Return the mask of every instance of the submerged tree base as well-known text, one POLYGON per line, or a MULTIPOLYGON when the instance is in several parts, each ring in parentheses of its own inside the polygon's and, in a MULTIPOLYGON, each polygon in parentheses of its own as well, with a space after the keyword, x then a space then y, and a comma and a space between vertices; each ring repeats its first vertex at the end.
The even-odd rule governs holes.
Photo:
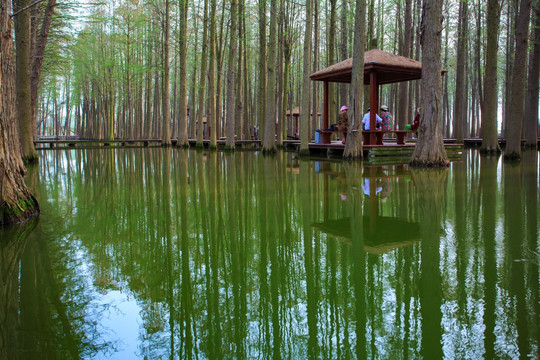
POLYGON ((435 161, 424 161, 417 159, 413 160, 409 163, 409 166, 413 167, 422 168, 445 168, 449 166, 450 162, 449 160, 435 161))
POLYGON ((512 152, 510 153, 505 153, 504 156, 504 160, 509 161, 520 161, 521 159, 521 154, 518 152, 512 152))
POLYGON ((274 147, 270 147, 270 148, 267 147, 263 147, 262 152, 263 154, 267 155, 271 155, 276 153, 277 151, 278 150, 274 147))
POLYGON ((208 149, 212 151, 217 151, 218 148, 217 145, 213 145, 211 144, 208 149))
POLYGON ((309 149, 300 149, 298 152, 299 157, 308 157, 310 156, 310 152, 309 149))
POLYGON ((501 148, 497 146, 495 147, 483 147, 479 150, 481 154, 486 155, 498 155, 502 153, 501 148))
POLYGON ((345 155, 343 156, 343 160, 348 161, 353 161, 362 160, 363 158, 362 154, 357 155, 349 154, 350 155, 345 155))
POLYGON ((235 151, 235 147, 234 145, 230 146, 232 145, 225 145, 224 150, 226 152, 233 152, 235 151))
POLYGON ((196 142, 195 148, 198 149, 203 149, 204 147, 204 143, 202 142, 196 142))
POLYGON ((30 195, 30 197, 25 199, 19 200, 18 203, 11 204, 7 202, 2 202, 0 205, 0 226, 11 224, 16 224, 21 223, 31 218, 39 213, 39 206, 37 201, 34 196, 30 195))

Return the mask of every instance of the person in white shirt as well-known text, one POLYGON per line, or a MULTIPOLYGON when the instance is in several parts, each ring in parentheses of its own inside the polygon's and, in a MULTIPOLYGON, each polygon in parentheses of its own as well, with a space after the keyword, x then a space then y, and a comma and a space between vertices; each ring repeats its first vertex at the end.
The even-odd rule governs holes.
MULTIPOLYGON (((370 109, 368 106, 367 112, 364 116, 362 121, 364 129, 365 130, 370 130, 370 109)), ((382 121, 381 117, 377 114, 376 115, 376 123, 381 125, 382 121)))

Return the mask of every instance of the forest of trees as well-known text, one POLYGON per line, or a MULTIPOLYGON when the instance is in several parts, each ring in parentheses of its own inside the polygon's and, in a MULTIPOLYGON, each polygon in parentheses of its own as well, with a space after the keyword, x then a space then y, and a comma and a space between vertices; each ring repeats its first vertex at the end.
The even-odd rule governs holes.
MULTIPOLYGON (((177 138, 183 129, 201 144, 204 137, 214 139, 234 135, 239 139, 252 138, 254 126, 259 126, 261 139, 265 132, 278 132, 278 146, 286 135, 286 110, 301 106, 306 36, 306 3, 285 0, 223 1, 117 0, 75 9, 58 5, 46 54, 37 110, 37 134, 58 136, 77 135, 83 138, 177 138)), ((540 1, 443 0, 441 63, 447 72, 442 81, 442 130, 445 138, 483 137, 482 116, 497 117, 495 133, 505 137, 509 129, 522 129, 528 145, 535 145, 538 134, 538 90, 540 1), (512 79, 517 79, 522 93, 516 109, 511 109, 512 79), (514 114, 518 114, 521 107, 523 126, 513 126, 514 114), (522 70, 521 81, 515 72, 516 66, 522 70), (525 40, 523 49, 519 49, 519 36, 525 40)), ((422 60, 419 26, 421 22, 422 4, 421 0, 375 0, 366 2, 365 46, 422 60)), ((309 35, 311 42, 311 71, 315 71, 352 56, 355 2, 348 0, 308 1, 313 25, 309 35)), ((419 81, 381 87, 381 103, 387 104, 400 124, 408 123, 419 105, 419 81)), ((348 102, 348 85, 331 85, 330 109, 333 123, 340 104, 348 102)), ((320 111, 322 99, 321 84, 312 83, 310 101, 315 114, 320 111)), ((321 124, 315 115, 307 127, 310 135, 321 124)))

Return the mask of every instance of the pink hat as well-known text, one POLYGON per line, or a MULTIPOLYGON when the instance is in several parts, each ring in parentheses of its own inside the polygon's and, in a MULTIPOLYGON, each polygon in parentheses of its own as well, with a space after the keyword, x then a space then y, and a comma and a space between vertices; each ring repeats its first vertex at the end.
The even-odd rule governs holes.
POLYGON ((340 110, 341 111, 348 110, 348 107, 345 105, 343 105, 340 110))

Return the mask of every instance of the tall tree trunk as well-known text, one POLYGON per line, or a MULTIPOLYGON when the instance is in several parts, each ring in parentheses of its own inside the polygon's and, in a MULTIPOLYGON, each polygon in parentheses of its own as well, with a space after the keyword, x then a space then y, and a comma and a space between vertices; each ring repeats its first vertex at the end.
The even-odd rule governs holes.
MULTIPOLYGON (((266 74, 266 60, 267 62, 266 47, 266 0, 259 0, 258 4, 259 24, 259 76, 258 107, 257 126, 264 129, 264 121, 266 113, 266 81, 267 83, 266 74)), ((261 135, 259 131, 259 138, 261 135)))
POLYGON ((344 150, 343 157, 347 159, 357 159, 363 157, 362 139, 361 132, 361 118, 363 113, 362 104, 364 87, 363 86, 364 68, 365 30, 366 0, 360 0, 356 3, 353 45, 353 62, 351 76, 351 82, 349 98, 349 124, 346 144, 344 150))
MULTIPOLYGON (((190 100, 189 107, 186 113, 188 124, 188 128, 189 138, 195 138, 196 120, 196 107, 197 102, 196 99, 196 95, 198 72, 198 64, 195 60, 193 63, 193 69, 190 75, 191 81, 190 95, 189 100, 190 100)), ((198 20, 199 16, 196 15, 192 32, 198 33, 198 20)), ((194 49, 198 49, 198 36, 196 36, 194 44, 194 49)), ((186 10, 184 16, 187 24, 188 7, 186 4, 186 10)), ((187 40, 187 29, 186 31, 186 38, 187 40)), ((186 73, 187 71, 187 62, 186 64, 186 73)), ((187 50, 187 44, 186 46, 186 52, 187 50)), ((189 147, 189 143, 188 145, 185 147, 189 147)))
POLYGON ((473 128, 477 131, 472 133, 475 138, 482 135, 479 134, 481 133, 480 116, 483 106, 484 100, 484 96, 482 76, 481 53, 482 47, 481 43, 483 39, 482 36, 482 29, 483 29, 480 0, 478 0, 477 5, 476 17, 477 19, 476 33, 475 48, 474 54, 472 54, 474 57, 476 77, 477 84, 475 94, 478 98, 478 101, 480 110, 477 111, 477 115, 472 117, 473 128))
POLYGON ((277 123, 276 140, 278 149, 283 147, 283 129, 285 128, 284 123, 285 113, 283 91, 285 78, 283 78, 284 66, 283 57, 284 59, 284 49, 285 35, 284 31, 285 27, 285 0, 280 0, 279 13, 278 48, 279 46, 277 65, 278 66, 277 73, 278 84, 277 85, 277 123))
POLYGON ((176 147, 189 147, 187 127, 188 114, 187 105, 187 62, 186 58, 187 48, 187 16, 189 5, 189 0, 181 0, 178 5, 180 8, 180 31, 178 37, 179 64, 180 68, 179 74, 180 82, 178 92, 178 139, 176 143, 176 147))
POLYGON ((31 87, 31 98, 32 120, 32 130, 35 131, 37 102, 38 98, 38 93, 40 82, 41 71, 48 37, 53 15, 57 0, 49 0, 45 12, 39 36, 36 43, 36 47, 33 51, 30 77, 31 87))
POLYGON ((237 38, 238 44, 238 48, 236 82, 236 107, 235 130, 236 138, 240 140, 244 140, 245 116, 245 106, 243 102, 243 83, 242 78, 246 76, 243 74, 244 68, 243 70, 244 51, 242 38, 245 38, 244 27, 245 11, 244 0, 239 0, 238 9, 238 34, 237 38))
MULTIPOLYGON (((314 20, 313 27, 314 37, 313 41, 314 46, 312 46, 313 50, 313 72, 318 71, 319 63, 319 2, 315 0, 314 4, 314 20)), ((309 131, 309 138, 311 139, 314 135, 314 131, 317 125, 318 113, 318 93, 319 86, 315 83, 313 87, 311 109, 311 125, 309 131)))
POLYGON ((524 99, 525 87, 522 85, 525 83, 527 54, 531 0, 521 0, 520 3, 518 19, 516 23, 515 40, 515 53, 512 76, 512 81, 510 103, 508 109, 509 111, 507 119, 507 142, 505 152, 505 159, 516 160, 521 158, 521 141, 524 110, 524 99))
POLYGON ((216 60, 215 62, 216 52, 216 12, 217 0, 211 0, 210 19, 209 49, 208 90, 208 97, 207 122, 209 129, 211 129, 209 149, 212 150, 217 150, 217 126, 216 115, 217 111, 216 106, 216 97, 215 74, 216 60))
POLYGON ((444 146, 442 134, 441 101, 441 61, 442 5, 442 0, 423 0, 422 19, 420 27, 420 33, 423 57, 421 86, 422 90, 419 136, 411 161, 411 166, 426 166, 430 167, 447 166, 449 162, 444 146))
POLYGON ((487 36, 486 55, 484 81, 484 97, 481 110, 482 122, 482 140, 481 151, 488 153, 496 153, 500 152, 497 134, 497 122, 498 94, 497 77, 498 39, 500 16, 500 9, 499 0, 488 0, 487 7, 487 36))
MULTIPOLYGON (((336 17, 336 4, 337 0, 329 0, 330 8, 330 16, 328 25, 327 40, 327 52, 328 66, 332 65, 336 63, 335 50, 336 17)), ((329 111, 329 124, 333 124, 337 123, 337 116, 339 108, 337 104, 336 94, 337 84, 333 82, 329 82, 328 85, 328 91, 327 91, 329 111)), ((318 44, 313 44, 316 46, 318 44)))
POLYGON ((238 4, 237 0, 231 0, 230 15, 230 35, 229 39, 230 43, 228 61, 227 80, 226 129, 226 141, 225 150, 234 151, 235 145, 235 100, 236 96, 235 91, 236 88, 235 83, 236 78, 235 69, 236 65, 235 63, 237 47, 237 41, 236 36, 237 34, 238 4))
POLYGON ((196 148, 203 148, 204 111, 205 99, 205 82, 207 75, 206 71, 207 65, 207 58, 206 54, 207 50, 208 19, 208 0, 204 0, 203 28, 203 32, 202 53, 200 58, 201 66, 200 80, 198 86, 198 102, 196 115, 197 121, 197 135, 196 148))
POLYGON ((71 123, 71 105, 70 100, 71 86, 71 82, 70 75, 69 73, 66 77, 65 98, 65 119, 63 128, 63 132, 64 136, 68 136, 70 135, 71 123))
MULTIPOLYGON (((25 10, 14 16, 15 26, 16 50, 17 54, 16 59, 16 78, 17 96, 18 116, 19 138, 21 149, 23 162, 28 163, 35 163, 39 160, 34 146, 34 142, 35 123, 32 119, 31 94, 30 77, 30 11, 25 10)), ((14 0, 15 10, 23 9, 29 4, 29 0, 14 0)))
POLYGON ((374 25, 375 18, 374 14, 374 10, 375 0, 369 0, 368 3, 369 8, 369 12, 367 20, 368 24, 367 35, 368 48, 369 50, 373 49, 377 47, 377 39, 374 38, 374 32, 375 34, 374 25))
POLYGON ((154 75, 154 91, 153 96, 154 94, 153 107, 153 117, 151 133, 152 133, 152 138, 156 139, 160 139, 160 119, 161 115, 160 111, 161 107, 160 94, 160 79, 159 72, 156 68, 154 75))
MULTIPOLYGON (((143 137, 149 139, 151 136, 151 117, 152 111, 151 107, 152 91, 152 70, 150 70, 153 60, 152 53, 153 46, 152 41, 148 41, 146 48, 146 62, 148 69, 145 74, 145 107, 144 116, 143 137)), ((149 23, 146 30, 146 34, 149 35, 151 31, 151 26, 149 23)))
POLYGON ((531 40, 532 44, 529 56, 528 83, 525 103, 524 124, 524 137, 527 146, 533 148, 537 148, 538 136, 539 108, 538 104, 539 100, 540 58, 540 0, 534 0, 532 5, 533 7, 533 22, 531 40))
POLYGON ((13 39, 12 38, 12 22, 10 18, 11 4, 9 0, 0 0, 0 52, 3 56, 0 56, 0 225, 15 223, 24 221, 39 211, 37 200, 32 195, 26 186, 23 177, 25 170, 21 156, 17 122, 17 104, 15 84, 13 39))
MULTIPOLYGON (((449 105, 450 99, 449 101, 448 81, 448 76, 443 76, 443 113, 443 138, 449 137, 450 122, 449 105)), ((448 59, 449 41, 448 43, 449 35, 449 18, 447 15, 445 18, 446 23, 445 24, 445 51, 443 63, 443 67, 446 68, 448 67, 448 59)), ((446 10, 447 12, 448 5, 448 1, 445 1, 446 10)), ((411 114, 415 113, 411 107, 410 112, 411 114)), ((410 90, 412 93, 412 86, 410 90)), ((412 100, 410 104, 412 106, 412 100)))
POLYGON ((503 102, 502 135, 503 138, 507 138, 507 122, 510 116, 509 108, 511 93, 512 82, 513 62, 515 51, 515 20, 517 17, 517 8, 519 0, 512 0, 507 2, 506 27, 506 44, 505 48, 506 52, 505 67, 505 78, 503 102))
MULTIPOLYGON (((312 27, 313 15, 312 0, 306 0, 306 24, 304 38, 303 50, 304 58, 303 56, 302 94, 301 109, 303 109, 300 114, 300 124, 301 122, 300 139, 301 139, 299 153, 300 156, 309 156, 309 119, 311 79, 310 78, 311 59, 312 27)), ((292 108, 291 110, 291 119, 292 117, 292 108)))
MULTIPOLYGON (((345 61, 348 57, 348 20, 347 22, 348 14, 348 10, 349 6, 348 4, 348 0, 342 0, 341 9, 341 27, 340 31, 341 35, 340 54, 340 61, 345 61)), ((347 96, 347 85, 343 83, 340 86, 340 97, 342 102, 348 101, 347 96)), ((319 69, 315 69, 316 72, 319 69)), ((318 32, 317 28, 315 31, 318 32)))
POLYGON ((454 120, 453 124, 454 136, 459 143, 462 143, 464 138, 465 114, 466 114, 465 107, 467 94, 466 87, 466 68, 467 36, 466 28, 468 25, 468 5, 466 1, 460 1, 459 9, 458 30, 457 53, 456 80, 456 85, 454 107, 454 120))
POLYGON ((243 45, 242 48, 242 62, 245 74, 240 80, 243 84, 243 90, 242 94, 244 107, 243 112, 244 128, 243 130, 245 135, 246 131, 249 135, 249 126, 253 124, 252 111, 252 107, 250 101, 250 92, 249 71, 250 67, 248 65, 248 45, 246 31, 245 1, 244 0, 242 18, 243 35, 241 39, 243 45))
POLYGON ((170 24, 170 10, 169 12, 170 4, 170 0, 165 0, 165 13, 164 36, 164 41, 163 48, 164 46, 163 63, 163 79, 162 86, 163 90, 162 107, 163 116, 162 131, 162 146, 170 146, 171 144, 170 112, 170 76, 169 53, 170 24))
MULTIPOLYGON (((283 92, 282 93, 283 99, 283 103, 285 108, 292 112, 292 104, 288 100, 290 94, 289 87, 289 76, 291 67, 292 45, 290 20, 289 17, 285 23, 285 30, 286 36, 284 36, 283 51, 284 72, 283 76, 284 80, 283 92)), ((290 132, 292 113, 291 116, 286 116, 284 127, 285 138, 290 132)))
POLYGON ((220 22, 220 29, 219 38, 217 42, 216 51, 216 69, 217 73, 216 88, 216 131, 215 131, 217 138, 221 138, 224 131, 223 126, 222 107, 223 109, 222 100, 222 88, 223 84, 222 80, 224 56, 223 48, 225 43, 224 38, 224 29, 225 9, 226 1, 222 1, 222 6, 220 22))
MULTIPOLYGON (((264 125, 263 142, 263 153, 273 153, 276 151, 275 136, 276 110, 276 76, 275 72, 276 64, 276 53, 277 19, 277 0, 270 0, 270 23, 268 49, 267 76, 268 87, 267 85, 266 102, 266 113, 264 125)), ((309 113, 309 107, 306 108, 308 115, 309 113)))
MULTIPOLYGON (((404 129, 405 124, 409 123, 408 100, 408 82, 401 82, 399 85, 399 100, 397 118, 396 124, 399 124, 400 128, 404 129)), ((404 21, 405 25, 404 32, 403 47, 401 52, 404 57, 410 57, 411 37, 412 32, 411 17, 412 17, 411 4, 412 0, 405 0, 405 12, 404 21)))

